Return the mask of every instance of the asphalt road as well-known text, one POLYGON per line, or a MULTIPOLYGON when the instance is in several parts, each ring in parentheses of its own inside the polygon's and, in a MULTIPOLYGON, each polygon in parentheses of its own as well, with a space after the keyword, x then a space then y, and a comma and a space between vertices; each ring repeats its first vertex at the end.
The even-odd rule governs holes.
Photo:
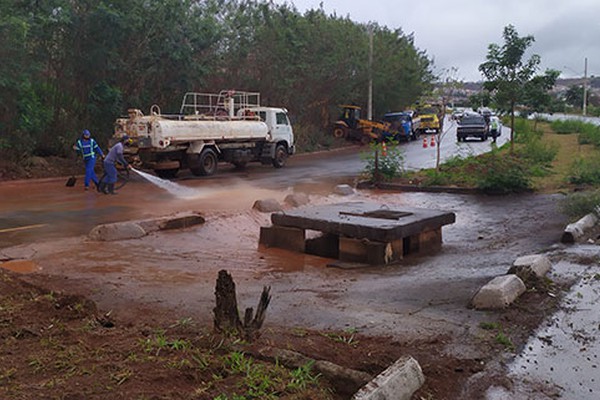
MULTIPOLYGON (((84 234, 98 224, 165 214, 193 207, 196 211, 245 209, 250 208, 256 199, 268 197, 279 198, 282 193, 297 191, 316 194, 329 193, 335 184, 344 183, 353 184, 366 166, 363 156, 369 147, 353 146, 342 150, 298 155, 290 158, 285 168, 279 169, 252 163, 243 172, 223 163, 216 175, 206 178, 195 177, 188 172, 182 172, 176 182, 180 185, 199 191, 195 201, 183 200, 137 176, 132 179, 117 196, 106 196, 90 191, 84 193, 81 176, 75 187, 65 187, 66 178, 12 182, 3 182, 0 186, 0 248, 41 239, 71 236, 84 234)), ((418 141, 400 144, 404 154, 404 167, 411 170, 435 167, 438 146, 431 146, 432 135, 425 135, 418 141), (427 147, 423 147, 423 139, 427 140, 427 147)), ((446 131, 442 136, 439 152, 441 161, 454 156, 466 156, 491 150, 491 139, 485 142, 475 141, 456 143, 455 124, 446 120, 446 131)), ((508 141, 509 133, 506 127, 497 145, 508 141)))

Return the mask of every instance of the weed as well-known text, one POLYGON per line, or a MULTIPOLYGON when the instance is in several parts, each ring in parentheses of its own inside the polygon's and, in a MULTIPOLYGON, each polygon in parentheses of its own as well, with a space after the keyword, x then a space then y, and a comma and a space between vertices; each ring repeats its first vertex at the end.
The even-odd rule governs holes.
POLYGON ((173 324, 169 327, 171 328, 180 327, 190 327, 195 325, 195 324, 194 320, 190 317, 186 317, 178 320, 173 324))
POLYGON ((17 369, 15 368, 9 368, 1 370, 0 371, 0 384, 4 384, 10 380, 16 375, 17 369))
POLYGON ((342 334, 332 333, 324 333, 323 335, 335 341, 335 342, 344 343, 352 346, 356 346, 360 343, 354 337, 357 332, 356 328, 347 328, 342 334))
POLYGON ((514 345, 510 339, 502 332, 498 332, 495 338, 495 341, 499 344, 503 345, 506 348, 510 349, 514 349, 514 345))
POLYGON ((110 377, 116 384, 118 386, 122 385, 124 383, 130 378, 133 376, 133 372, 129 369, 125 369, 125 370, 115 373, 111 374, 110 377))
POLYGON ((289 389, 296 390, 304 390, 308 386, 312 384, 316 384, 320 376, 319 374, 313 375, 312 372, 312 368, 315 361, 311 361, 306 364, 299 367, 291 372, 291 379, 287 386, 289 389))
POLYGON ((252 358, 247 358, 243 352, 239 352, 235 351, 225 356, 224 361, 224 366, 228 369, 233 373, 247 373, 252 366, 253 362, 252 358))
POLYGON ((166 349, 178 351, 179 350, 185 350, 190 349, 192 345, 188 340, 182 339, 178 339, 170 340, 168 339, 164 330, 159 330, 153 338, 144 339, 140 339, 139 342, 143 349, 144 353, 154 353, 157 357, 162 350, 166 350, 166 349))
POLYGON ((499 323, 495 322, 482 322, 479 324, 480 328, 481 328, 485 330, 501 330, 501 326, 499 323))

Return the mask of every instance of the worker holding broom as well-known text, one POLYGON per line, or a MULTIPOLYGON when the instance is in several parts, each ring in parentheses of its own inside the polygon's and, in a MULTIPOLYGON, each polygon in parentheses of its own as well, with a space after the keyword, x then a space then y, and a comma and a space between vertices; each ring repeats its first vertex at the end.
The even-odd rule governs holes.
POLYGON ((73 149, 79 152, 82 156, 85 166, 84 190, 89 190, 90 181, 94 182, 94 183, 98 189, 99 182, 95 173, 96 155, 100 155, 104 159, 104 155, 101 149, 98 145, 96 141, 92 138, 89 130, 84 129, 80 138, 73 147, 73 149))

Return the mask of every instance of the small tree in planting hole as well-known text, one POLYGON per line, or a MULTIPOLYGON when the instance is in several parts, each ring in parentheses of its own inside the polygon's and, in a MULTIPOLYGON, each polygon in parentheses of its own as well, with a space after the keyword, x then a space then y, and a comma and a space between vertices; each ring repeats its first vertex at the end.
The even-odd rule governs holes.
MULTIPOLYGON (((532 35, 520 37, 513 25, 509 25, 504 28, 503 37, 505 43, 501 46, 492 42, 488 47, 487 61, 479 65, 479 70, 485 77, 484 88, 492 93, 498 105, 510 110, 511 120, 511 131, 510 135, 511 143, 511 154, 514 147, 514 132, 515 108, 518 103, 525 100, 528 85, 538 68, 541 60, 539 55, 535 54, 525 61, 523 59, 524 54, 527 49, 535 40, 532 35)), ((546 73, 551 79, 554 73, 550 71, 546 73)))

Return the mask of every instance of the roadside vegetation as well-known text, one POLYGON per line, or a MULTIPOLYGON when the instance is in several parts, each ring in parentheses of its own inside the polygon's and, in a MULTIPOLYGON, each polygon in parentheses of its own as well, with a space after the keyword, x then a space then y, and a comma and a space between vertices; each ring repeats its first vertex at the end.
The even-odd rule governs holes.
POLYGON ((592 205, 599 205, 600 193, 594 190, 600 183, 600 127, 587 123, 571 121, 548 122, 516 118, 515 123, 515 146, 512 155, 507 144, 499 148, 492 144, 491 152, 477 156, 454 157, 440 165, 439 169, 428 169, 417 171, 405 171, 402 164, 402 159, 394 155, 397 150, 393 148, 387 151, 387 157, 382 154, 381 145, 373 147, 365 170, 364 178, 374 181, 374 151, 379 150, 378 159, 382 169, 378 180, 405 184, 418 185, 423 187, 444 186, 467 188, 495 194, 517 193, 525 191, 575 193, 566 197, 565 202, 573 205, 564 207, 568 215, 575 217, 593 211, 592 205), (399 164, 395 167, 389 165, 392 161, 399 164))

